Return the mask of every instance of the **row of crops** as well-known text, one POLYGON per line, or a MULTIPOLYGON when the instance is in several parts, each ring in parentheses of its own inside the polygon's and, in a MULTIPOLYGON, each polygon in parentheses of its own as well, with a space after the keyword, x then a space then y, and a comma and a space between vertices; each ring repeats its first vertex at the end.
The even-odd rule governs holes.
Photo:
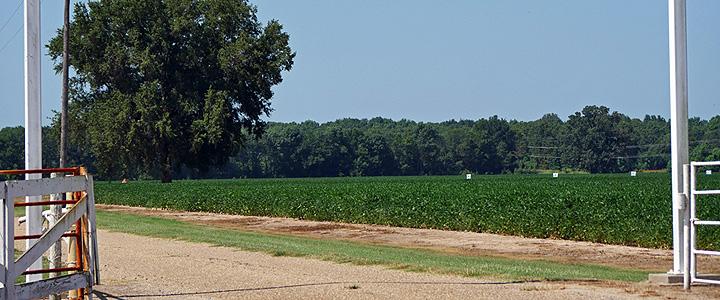
MULTIPOLYGON (((289 217, 312 220, 375 224, 408 227, 484 232, 543 238, 554 238, 651 247, 668 248, 672 245, 671 223, 670 178, 668 174, 640 174, 636 178, 625 175, 569 175, 556 178, 544 175, 526 175, 479 176, 470 181, 458 176, 428 177, 383 177, 349 178, 286 179, 174 181, 171 185, 148 181, 125 184, 102 182, 96 185, 99 203, 248 215, 289 217)), ((700 218, 720 219, 720 198, 701 198, 700 218)), ((706 247, 720 246, 720 230, 704 229, 699 232, 700 245, 706 247)), ((720 188, 720 175, 700 177, 700 186, 720 188)))

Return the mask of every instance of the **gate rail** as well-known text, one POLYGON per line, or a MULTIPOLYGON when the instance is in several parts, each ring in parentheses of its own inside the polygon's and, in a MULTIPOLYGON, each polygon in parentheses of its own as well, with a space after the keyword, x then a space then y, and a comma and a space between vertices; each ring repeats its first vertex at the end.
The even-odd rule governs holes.
POLYGON ((0 175, 43 174, 54 173, 70 173, 74 176, 0 182, 0 215, 2 215, 2 229, 3 243, 0 247, 0 299, 33 299, 73 290, 78 299, 90 298, 92 286, 99 282, 98 265, 98 253, 95 214, 95 202, 92 176, 86 174, 83 168, 0 171, 0 175), (63 205, 66 204, 72 205, 54 224, 40 235, 23 235, 15 236, 15 207, 51 205, 63 205), (63 237, 74 237, 75 259, 73 267, 27 270, 36 260, 41 259, 44 253, 54 244, 63 237), (19 197, 52 195, 64 193, 72 193, 68 200, 58 200, 15 203, 15 199, 19 197), (69 272, 70 274, 22 284, 15 284, 17 278, 22 275, 52 273, 69 272), (36 242, 15 260, 14 240, 25 240, 36 238, 36 242))
POLYGON ((684 288, 688 290, 693 283, 720 284, 720 279, 702 278, 697 275, 697 255, 720 256, 720 251, 697 249, 697 226, 720 226, 720 221, 716 220, 701 220, 697 218, 697 202, 698 196, 716 195, 720 195, 720 190, 697 190, 697 168, 706 167, 720 166, 720 160, 713 162, 691 162, 691 164, 685 166, 684 174, 685 182, 685 196, 688 197, 688 215, 685 216, 685 238, 684 245, 686 254, 684 258, 685 262, 684 281, 684 288))

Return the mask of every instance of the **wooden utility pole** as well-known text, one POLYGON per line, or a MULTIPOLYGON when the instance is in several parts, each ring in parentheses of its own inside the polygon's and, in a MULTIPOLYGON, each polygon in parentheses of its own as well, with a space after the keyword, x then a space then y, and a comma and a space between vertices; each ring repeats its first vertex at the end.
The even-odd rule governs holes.
MULTIPOLYGON (((65 0, 64 5, 63 47, 62 87, 61 98, 61 117, 60 124, 59 167, 62 168, 66 167, 67 161, 67 142, 68 138, 67 134, 68 126, 68 104, 69 74, 69 29, 70 0, 65 0)), ((56 268, 62 268, 62 241, 58 241, 52 246, 51 267, 56 268)), ((62 214, 62 205, 52 205, 53 223, 58 221, 62 214)), ((61 295, 51 295, 49 300, 59 300, 61 295)), ((65 193, 59 195, 61 200, 65 200, 65 193)), ((58 277, 61 274, 51 274, 58 277)))
POLYGON ((66 167, 67 161, 67 145, 68 109, 69 61, 69 20, 70 0, 65 0, 64 13, 63 42, 63 57, 62 80, 61 112, 60 149, 59 167, 62 168, 66 167))

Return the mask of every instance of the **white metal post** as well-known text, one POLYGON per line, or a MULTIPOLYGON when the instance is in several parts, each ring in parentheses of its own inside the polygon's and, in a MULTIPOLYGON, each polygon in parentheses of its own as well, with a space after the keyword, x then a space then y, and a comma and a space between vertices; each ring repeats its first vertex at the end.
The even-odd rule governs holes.
POLYGON ((690 234, 689 241, 690 239, 689 251, 689 268, 685 268, 689 273, 690 283, 696 280, 696 259, 697 257, 695 251, 697 249, 696 240, 696 227, 694 223, 696 218, 696 174, 697 170, 695 165, 691 165, 690 170, 690 188, 689 211, 690 230, 690 234))
MULTIPOLYGON (((24 0, 24 37, 25 101, 25 169, 38 169, 42 167, 41 119, 41 51, 40 22, 40 0, 24 0)), ((26 231, 27 235, 41 234, 42 214, 42 207, 26 207, 27 224, 26 231)), ((42 274, 26 275, 26 282, 42 280, 42 274)), ((40 259, 31 265, 31 269, 40 269, 42 265, 40 259)), ((36 179, 42 175, 36 174, 28 174, 25 179, 36 179)), ((40 197, 26 197, 26 202, 39 201, 40 197)), ((26 246, 28 250, 36 240, 26 240, 26 246)))
POLYGON ((692 192, 694 188, 691 184, 690 172, 695 169, 691 165, 685 164, 683 167, 683 193, 684 197, 687 201, 684 206, 685 210, 683 226, 683 281, 684 289, 689 290, 691 285, 690 270, 690 257, 691 253, 690 244, 690 232, 692 226, 690 212, 694 210, 694 203, 689 199, 693 197, 692 192))
POLYGON ((684 249, 683 244, 684 238, 683 225, 686 209, 682 202, 686 200, 682 197, 683 179, 683 165, 689 163, 688 140, 688 92, 687 59, 686 18, 686 0, 668 0, 669 18, 670 95, 671 113, 671 155, 673 223, 673 253, 674 261, 671 273, 680 274, 684 271, 684 249))

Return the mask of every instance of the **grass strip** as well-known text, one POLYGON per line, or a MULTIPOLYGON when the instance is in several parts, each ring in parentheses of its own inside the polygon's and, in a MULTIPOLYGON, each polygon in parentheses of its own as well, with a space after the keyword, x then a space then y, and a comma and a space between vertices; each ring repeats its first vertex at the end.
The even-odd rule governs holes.
POLYGON ((521 260, 504 258, 467 256, 427 250, 374 245, 334 240, 325 240, 293 236, 261 233, 215 228, 162 218, 103 211, 97 211, 99 229, 131 234, 236 248, 247 251, 268 253, 279 256, 307 257, 341 263, 350 263, 360 265, 382 265, 390 268, 410 271, 452 274, 470 277, 488 277, 515 280, 580 280, 595 279, 600 280, 639 281, 646 280, 648 272, 593 265, 571 264, 534 260, 521 260))

